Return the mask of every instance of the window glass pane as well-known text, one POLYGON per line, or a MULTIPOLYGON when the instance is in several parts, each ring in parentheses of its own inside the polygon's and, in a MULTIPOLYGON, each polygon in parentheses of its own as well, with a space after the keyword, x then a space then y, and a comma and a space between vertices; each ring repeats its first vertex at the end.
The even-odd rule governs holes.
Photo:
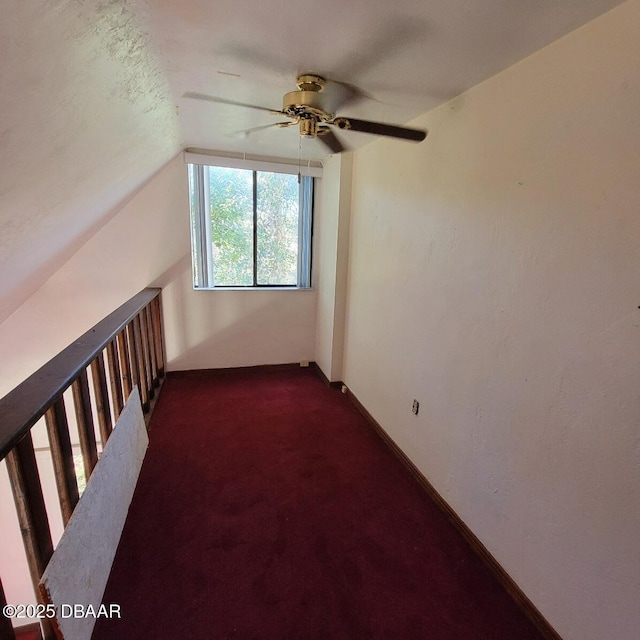
POLYGON ((215 286, 253 286, 253 172, 249 170, 217 167, 209 167, 210 215, 212 232, 211 239, 213 258, 213 278, 215 286))
POLYGON ((258 172, 257 177, 257 282, 261 285, 297 285, 298 249, 299 187, 296 175, 258 172))

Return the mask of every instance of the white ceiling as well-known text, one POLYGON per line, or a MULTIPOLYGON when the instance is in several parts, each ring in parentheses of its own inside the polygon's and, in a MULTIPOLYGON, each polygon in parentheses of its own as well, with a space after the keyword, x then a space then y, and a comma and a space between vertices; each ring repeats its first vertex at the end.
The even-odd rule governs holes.
MULTIPOLYGON (((318 140, 301 140, 295 128, 263 130, 248 138, 230 136, 233 132, 275 121, 265 112, 182 98, 184 92, 195 92, 280 109, 284 93, 295 89, 294 80, 298 72, 315 72, 335 80, 355 85, 372 96, 338 114, 400 125, 500 71, 614 6, 619 0, 330 0, 297 2, 248 0, 2 0, 0 8, 0 323, 25 300, 147 181, 182 148, 191 147, 290 158, 319 159, 327 152, 318 140)), ((341 131, 341 140, 352 149, 367 143, 373 136, 341 131)))
MULTIPOLYGON (((295 77, 302 72, 314 72, 331 79, 354 84, 374 98, 351 106, 344 115, 401 125, 504 69, 616 5, 618 0, 399 0, 393 2, 364 0, 300 0, 296 2, 251 0, 150 0, 151 40, 160 55, 180 116, 180 126, 185 146, 287 157, 320 158, 327 153, 325 147, 315 140, 300 140, 297 128, 261 130, 247 138, 231 135, 240 130, 279 121, 276 116, 245 108, 184 99, 184 92, 196 92, 280 110, 284 93, 295 89, 295 77)), ((343 133, 339 137, 348 147, 359 147, 373 139, 365 134, 343 133)))
POLYGON ((138 10, 142 6, 121 0, 1 0, 0 5, 0 323, 25 300, 156 171, 180 151, 180 135, 169 85, 149 42, 148 30, 138 10))

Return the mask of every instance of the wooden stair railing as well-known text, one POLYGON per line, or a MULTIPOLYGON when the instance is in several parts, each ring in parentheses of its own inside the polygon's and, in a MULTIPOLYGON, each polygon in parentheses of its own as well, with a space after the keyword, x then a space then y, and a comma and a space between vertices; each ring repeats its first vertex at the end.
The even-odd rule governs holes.
MULTIPOLYGON (((98 460, 96 423, 103 448, 131 391, 137 384, 147 423, 150 416, 153 402, 165 377, 160 289, 148 288, 140 292, 96 325, 0 400, 0 461, 5 458, 31 577, 38 602, 42 602, 38 584, 53 552, 52 538, 31 433, 32 427, 44 416, 48 436, 63 524, 67 523, 79 498, 79 493, 68 422, 67 401, 63 394, 71 387, 73 412, 77 428, 85 478, 89 478, 98 460)), ((0 613, 0 638, 10 640, 16 637, 10 620, 0 613)), ((48 619, 40 619, 44 640, 53 640, 55 636, 48 619)), ((5 593, 0 579, 0 607, 6 604, 5 593)))

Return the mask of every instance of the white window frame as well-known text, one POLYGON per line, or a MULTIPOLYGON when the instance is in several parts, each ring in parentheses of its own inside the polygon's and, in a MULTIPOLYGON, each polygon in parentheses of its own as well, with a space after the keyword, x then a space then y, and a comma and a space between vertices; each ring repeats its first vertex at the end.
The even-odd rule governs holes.
POLYGON ((194 195, 194 208, 191 212, 192 244, 192 264, 193 286, 194 290, 228 290, 311 289, 313 218, 313 207, 314 177, 322 176, 322 168, 309 163, 305 166, 284 162, 275 163, 270 161, 225 156, 216 156, 197 153, 185 152, 184 157, 186 163, 193 166, 189 174, 192 182, 189 186, 194 195), (298 237, 298 269, 296 285, 283 285, 223 286, 215 284, 213 258, 211 250, 211 227, 209 223, 210 200, 209 191, 205 186, 209 184, 208 170, 210 166, 220 166, 264 172, 298 174, 300 185, 300 205, 298 237))

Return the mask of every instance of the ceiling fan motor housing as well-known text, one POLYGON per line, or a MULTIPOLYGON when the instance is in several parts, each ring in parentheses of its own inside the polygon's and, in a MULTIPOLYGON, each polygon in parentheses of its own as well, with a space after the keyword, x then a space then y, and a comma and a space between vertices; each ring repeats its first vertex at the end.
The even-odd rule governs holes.
POLYGON ((316 116, 323 120, 329 119, 329 114, 326 113, 322 107, 321 97, 318 91, 293 91, 284 95, 283 102, 283 107, 282 111, 294 117, 305 114, 311 114, 316 116))

